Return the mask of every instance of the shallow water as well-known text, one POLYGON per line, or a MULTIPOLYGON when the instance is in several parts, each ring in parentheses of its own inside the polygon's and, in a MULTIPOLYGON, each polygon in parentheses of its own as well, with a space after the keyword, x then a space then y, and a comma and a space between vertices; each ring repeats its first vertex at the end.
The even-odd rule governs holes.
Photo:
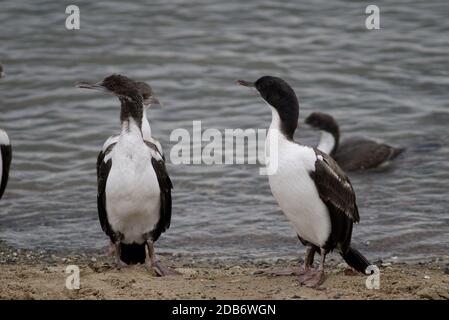
MULTIPOLYGON (((253 94, 233 83, 238 78, 252 80, 266 74, 281 76, 292 84, 300 98, 301 119, 314 110, 329 112, 338 119, 344 137, 364 135, 407 148, 406 154, 385 169, 350 176, 357 194, 362 222, 355 228, 353 242, 370 257, 398 257, 402 259, 417 259, 449 253, 449 205, 448 189, 449 183, 449 59, 449 3, 445 1, 391 1, 381 5, 381 31, 368 31, 365 27, 365 4, 360 1, 281 1, 188 1, 141 1, 128 4, 116 1, 79 2, 81 13, 81 31, 67 31, 64 27, 66 6, 56 1, 7 1, 0 12, 0 61, 4 64, 8 77, 0 82, 0 125, 7 130, 13 142, 14 156, 9 187, 0 204, 0 237, 19 247, 71 250, 103 249, 108 242, 97 221, 95 164, 97 153, 105 138, 119 130, 119 107, 116 99, 73 88, 78 80, 98 81, 111 72, 150 82, 164 106, 150 111, 152 129, 168 154, 174 142, 169 141, 170 132, 177 127, 192 130, 192 120, 201 120, 204 128, 267 128, 271 118, 270 110, 253 94)), ((239 258, 295 257, 303 250, 270 193, 267 178, 260 175, 257 165, 230 165, 212 166, 174 165, 168 164, 175 187, 172 227, 158 242, 159 251, 194 254, 200 257, 239 258)), ((316 144, 319 134, 301 125, 296 137, 305 143, 316 144)))

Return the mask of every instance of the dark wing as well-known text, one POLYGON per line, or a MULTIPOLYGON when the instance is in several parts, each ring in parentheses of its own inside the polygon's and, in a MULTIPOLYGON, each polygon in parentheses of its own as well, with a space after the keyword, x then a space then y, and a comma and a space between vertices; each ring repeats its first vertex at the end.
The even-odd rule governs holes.
POLYGON ((97 181, 99 178, 100 166, 104 159, 106 155, 110 153, 115 145, 117 144, 117 142, 113 142, 115 137, 119 137, 117 136, 111 136, 105 143, 97 158, 96 170, 97 172, 97 181), (109 144, 106 143, 110 142, 109 143, 109 144))
POLYGON ((386 144, 378 143, 374 141, 365 139, 351 139, 344 142, 338 149, 333 157, 343 169, 348 171, 368 169, 375 168, 379 166, 383 163, 393 158, 396 151, 394 148, 386 144))
POLYGON ((105 152, 101 151, 100 152, 99 154, 98 154, 96 166, 97 178, 97 184, 100 177, 100 170, 101 164, 103 161, 105 157, 105 152))
POLYGON ((110 158, 106 163, 104 160, 107 154, 109 154, 112 149, 116 143, 109 145, 105 152, 101 151, 98 156, 97 161, 97 206, 99 218, 100 223, 103 231, 110 237, 113 242, 115 242, 114 235, 112 230, 108 221, 106 207, 106 185, 108 177, 112 165, 112 161, 110 158))
POLYGON ((315 165, 315 171, 310 174, 317 188, 320 197, 327 207, 330 215, 332 228, 330 236, 325 246, 330 249, 334 249, 337 244, 341 244, 342 250, 346 250, 350 243, 352 232, 352 226, 354 222, 359 222, 359 216, 355 193, 349 179, 340 168, 336 162, 328 155, 314 148, 317 158, 315 165))
POLYGON ((2 161, 2 175, 0 178, 0 199, 1 199, 6 188, 9 176, 9 171, 12 158, 12 149, 11 145, 1 145, 0 148, 1 155, 2 161))
MULTIPOLYGON (((155 228, 151 234, 153 241, 155 241, 159 238, 162 233, 166 231, 169 227, 171 222, 172 208, 172 204, 171 191, 173 187, 172 183, 166 169, 165 163, 161 156, 159 159, 152 157, 152 165, 157 177, 160 190, 160 218, 155 228)), ((156 146, 150 142, 146 142, 148 146, 158 153, 160 156, 160 154, 156 146)))

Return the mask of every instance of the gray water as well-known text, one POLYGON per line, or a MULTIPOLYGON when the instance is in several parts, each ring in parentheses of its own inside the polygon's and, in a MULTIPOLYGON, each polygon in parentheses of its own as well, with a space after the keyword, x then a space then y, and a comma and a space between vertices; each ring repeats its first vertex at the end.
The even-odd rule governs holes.
MULTIPOLYGON (((115 1, 77 2, 81 11, 81 30, 68 32, 65 28, 65 6, 71 3, 40 1, 3 1, 0 13, 0 62, 4 64, 8 76, 0 82, 0 126, 7 130, 13 143, 14 155, 9 186, 0 204, 0 237, 15 246, 63 251, 102 250, 108 242, 97 221, 95 164, 98 151, 106 138, 119 130, 119 104, 115 98, 74 88, 74 83, 80 80, 97 81, 112 73, 121 73, 150 83, 164 106, 150 111, 153 133, 162 143, 167 154, 174 143, 168 139, 174 128, 192 129, 192 120, 201 120, 204 128, 267 128, 271 118, 270 110, 252 93, 234 84, 235 78, 254 80, 265 74, 281 76, 293 86, 300 98, 301 118, 316 110, 329 112, 339 120, 343 137, 366 136, 407 148, 406 153, 389 167, 374 172, 350 174, 358 199, 362 222, 354 230, 353 243, 370 257, 396 257, 415 260, 448 253, 449 119, 449 3, 445 1, 397 1, 379 2, 381 13, 381 30, 369 31, 365 28, 365 8, 369 4, 362 1, 199 1, 136 1, 132 4, 115 1)), ((265 176, 260 176, 258 165, 172 165, 168 159, 168 168, 174 184, 172 227, 158 242, 158 251, 195 255, 199 257, 242 258, 297 257, 303 249, 272 196, 265 176)), ((319 134, 301 125, 296 135, 299 141, 315 145, 319 134)))

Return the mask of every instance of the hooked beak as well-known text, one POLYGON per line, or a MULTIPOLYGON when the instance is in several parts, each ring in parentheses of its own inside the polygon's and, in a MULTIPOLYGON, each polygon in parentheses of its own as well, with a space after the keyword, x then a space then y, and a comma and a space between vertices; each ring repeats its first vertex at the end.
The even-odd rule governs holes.
POLYGON ((252 82, 247 81, 243 80, 236 80, 236 83, 243 86, 251 88, 254 88, 255 86, 256 85, 252 82))
POLYGON ((156 105, 163 106, 163 105, 156 97, 152 96, 150 96, 150 97, 144 100, 144 104, 148 106, 152 105, 156 105))
POLYGON ((106 93, 111 93, 107 88, 103 86, 101 82, 93 84, 92 84, 85 82, 78 82, 74 85, 78 88, 81 88, 95 90, 106 93))

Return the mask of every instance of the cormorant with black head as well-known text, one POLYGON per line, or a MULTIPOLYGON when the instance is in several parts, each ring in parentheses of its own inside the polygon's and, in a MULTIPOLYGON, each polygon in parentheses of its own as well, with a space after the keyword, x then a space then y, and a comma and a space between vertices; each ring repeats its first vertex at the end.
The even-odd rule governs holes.
POLYGON ((110 75, 99 83, 93 84, 82 82, 78 83, 76 87, 97 90, 117 96, 121 103, 120 119, 121 123, 121 133, 115 146, 107 150, 98 168, 98 184, 97 203, 100 222, 103 230, 115 245, 115 251, 117 265, 142 263, 146 261, 146 248, 147 246, 150 266, 159 276, 177 274, 175 270, 162 266, 157 260, 154 250, 154 242, 169 228, 171 219, 171 194, 172 184, 167 172, 164 161, 155 145, 150 145, 144 141, 142 132, 143 106, 143 98, 139 88, 133 80, 121 75, 110 75))
POLYGON ((350 138, 340 143, 340 136, 339 127, 335 119, 329 114, 318 112, 314 112, 306 118, 305 123, 321 131, 321 136, 319 144, 316 148, 332 156, 337 162, 343 170, 348 171, 362 170, 376 168, 389 162, 394 159, 404 151, 404 148, 396 148, 386 144, 377 142, 370 139, 359 137, 350 138))
MULTIPOLYGON (((151 148, 157 147, 156 148, 165 162, 165 159, 160 142, 153 137, 151 128, 147 116, 147 112, 152 105, 161 105, 158 99, 154 96, 153 91, 150 85, 144 82, 134 82, 138 88, 143 99, 144 111, 142 115, 142 135, 145 142, 151 148)), ((106 154, 110 153, 119 140, 120 134, 116 134, 109 137, 105 142, 97 158, 97 176, 99 178, 101 165, 103 161, 106 154)), ((115 249, 116 247, 112 241, 111 241, 109 245, 108 254, 111 256, 115 256, 115 249)))
POLYGON ((297 125, 299 113, 299 104, 295 92, 287 82, 278 77, 264 76, 253 83, 248 81, 238 80, 238 84, 248 87, 254 87, 269 105, 272 111, 272 120, 266 142, 269 162, 273 166, 273 160, 277 162, 276 170, 268 174, 271 191, 282 210, 292 224, 300 240, 307 247, 304 264, 299 270, 295 270, 301 284, 313 287, 319 286, 324 280, 324 264, 326 255, 331 251, 336 248, 348 264, 358 271, 364 273, 369 262, 362 254, 350 246, 353 223, 359 222, 359 215, 354 191, 348 178, 333 159, 326 154, 314 148, 296 143, 293 138, 297 125), (318 270, 312 267, 315 252, 321 253, 321 262, 318 270))

